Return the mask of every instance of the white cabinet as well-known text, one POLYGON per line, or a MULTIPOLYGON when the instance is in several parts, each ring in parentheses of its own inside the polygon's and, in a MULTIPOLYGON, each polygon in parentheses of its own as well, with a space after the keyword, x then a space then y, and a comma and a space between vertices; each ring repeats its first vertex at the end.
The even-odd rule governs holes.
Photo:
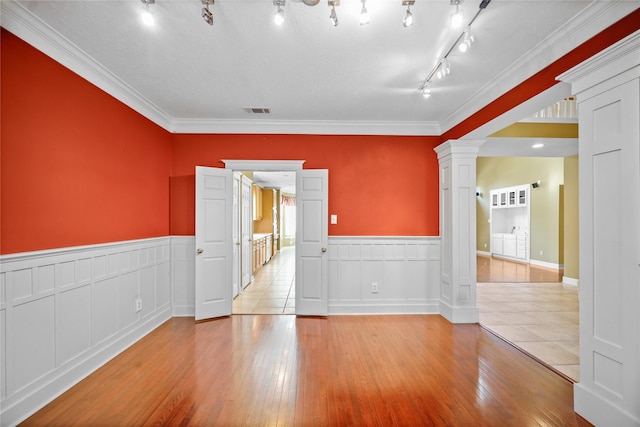
POLYGON ((528 259, 527 250, 527 236, 525 235, 518 235, 516 238, 516 253, 515 257, 521 259, 528 259))
POLYGON ((503 234, 503 255, 510 257, 516 257, 516 235, 510 234, 503 234))
POLYGON ((521 260, 527 260, 527 246, 528 240, 526 235, 519 235, 507 233, 495 233, 491 235, 491 254, 518 259, 521 260))
POLYGON ((528 238, 530 220, 529 191, 529 184, 490 190, 490 214, 491 254, 527 261, 529 260, 529 246, 530 242, 528 238))
POLYGON ((502 255, 503 253, 503 239, 502 234, 495 234, 491 236, 491 252, 494 254, 498 255, 502 255))

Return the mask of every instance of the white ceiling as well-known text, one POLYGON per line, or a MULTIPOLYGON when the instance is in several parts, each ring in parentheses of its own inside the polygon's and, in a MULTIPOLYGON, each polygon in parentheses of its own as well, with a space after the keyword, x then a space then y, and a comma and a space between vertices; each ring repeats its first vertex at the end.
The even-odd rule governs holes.
MULTIPOLYGON (((440 135, 475 111, 603 29, 640 6, 640 1, 594 1, 492 0, 470 29, 477 42, 465 55, 454 50, 449 58, 452 74, 432 85, 433 96, 425 101, 419 92, 419 85, 461 33, 447 27, 452 8, 448 0, 417 0, 412 10, 416 23, 407 29, 401 23, 405 10, 400 0, 368 0, 371 24, 361 27, 357 20, 361 4, 358 0, 345 0, 336 8, 340 22, 336 28, 330 24, 327 0, 310 7, 297 0, 286 0, 284 25, 277 27, 272 19, 276 9, 271 0, 216 0, 212 7, 214 26, 207 25, 200 17, 202 5, 199 0, 158 0, 150 7, 157 23, 151 29, 142 25, 139 13, 144 8, 140 0, 2 1, 2 25, 171 132, 212 133, 286 133, 440 135), (249 115, 242 107, 268 107, 270 115, 249 115)), ((462 5, 468 21, 478 10, 479 1, 465 0, 462 5)))

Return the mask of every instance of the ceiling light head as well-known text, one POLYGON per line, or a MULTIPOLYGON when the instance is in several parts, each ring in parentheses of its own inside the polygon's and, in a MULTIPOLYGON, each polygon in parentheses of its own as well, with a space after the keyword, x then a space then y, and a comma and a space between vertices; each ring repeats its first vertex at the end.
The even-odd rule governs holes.
POLYGON ((213 25, 213 17, 212 13, 209 9, 209 4, 213 4, 214 0, 201 0, 202 4, 204 4, 204 7, 202 8, 201 15, 205 22, 210 25, 213 25))
POLYGON ((460 43, 458 47, 460 51, 464 53, 470 49, 475 40, 474 36, 470 35, 470 30, 468 27, 464 32, 463 39, 461 43, 460 43))
POLYGON ((155 0, 141 0, 144 5, 145 5, 142 11, 141 12, 141 19, 143 23, 147 26, 153 26, 155 22, 154 16, 152 12, 149 7, 150 4, 155 4, 155 0))
POLYGON ((451 0, 450 4, 455 6, 455 12, 451 14, 450 19, 450 26, 453 28, 458 28, 463 25, 464 17, 464 12, 460 6, 463 0, 451 0))
POLYGON ((441 65, 444 75, 446 75, 450 74, 451 70, 451 66, 447 59, 445 58, 444 58, 441 65))
POLYGON ((284 6, 285 2, 284 0, 273 0, 273 4, 277 6, 277 10, 274 16, 274 21, 276 25, 282 25, 284 22, 284 10, 280 7, 284 6))
POLYGON ((536 143, 532 145, 532 148, 537 149, 544 147, 544 143, 536 143))
POLYGON ((406 5, 407 9, 404 17, 402 22, 404 27, 410 27, 413 23, 413 15, 410 10, 410 6, 414 4, 416 0, 403 0, 402 3, 403 6, 406 5))
POLYGON ((426 99, 430 98, 432 93, 431 94, 431 89, 427 86, 425 86, 422 90, 422 95, 424 99, 426 99))
POLYGON ((338 26, 338 19, 337 14, 335 8, 335 6, 339 6, 339 0, 329 0, 328 2, 329 6, 331 6, 330 20, 332 24, 334 27, 338 26))
POLYGON ((366 8, 366 0, 362 0, 362 7, 359 19, 359 22, 361 26, 369 24, 370 20, 368 12, 366 8))

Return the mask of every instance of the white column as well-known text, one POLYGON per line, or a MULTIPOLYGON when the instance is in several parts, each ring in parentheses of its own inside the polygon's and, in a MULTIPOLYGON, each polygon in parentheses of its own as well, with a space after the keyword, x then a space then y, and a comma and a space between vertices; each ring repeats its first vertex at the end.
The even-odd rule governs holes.
POLYGON ((440 225, 441 247, 441 268, 439 306, 440 314, 453 323, 477 323, 479 319, 479 310, 477 305, 476 276, 476 161, 479 148, 485 141, 469 140, 450 140, 435 148, 438 157, 440 174, 440 225))

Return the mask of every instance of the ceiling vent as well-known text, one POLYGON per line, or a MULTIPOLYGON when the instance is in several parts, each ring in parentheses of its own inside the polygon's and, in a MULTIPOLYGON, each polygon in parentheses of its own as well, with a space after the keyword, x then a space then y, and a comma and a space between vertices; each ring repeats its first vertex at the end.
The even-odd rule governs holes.
POLYGON ((245 107, 244 107, 243 108, 247 113, 254 114, 270 114, 270 109, 268 108, 245 107))

